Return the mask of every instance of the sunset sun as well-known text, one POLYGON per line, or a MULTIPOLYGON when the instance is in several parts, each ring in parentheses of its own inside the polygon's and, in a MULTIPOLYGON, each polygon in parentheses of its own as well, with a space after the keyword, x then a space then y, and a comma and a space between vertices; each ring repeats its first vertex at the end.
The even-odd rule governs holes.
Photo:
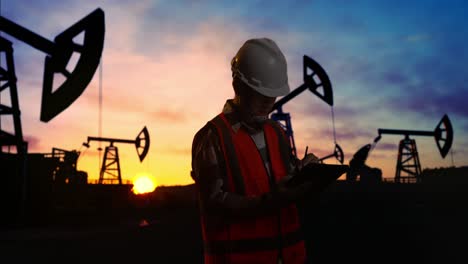
POLYGON ((133 186, 132 191, 136 194, 140 194, 152 192, 156 189, 156 184, 153 178, 147 175, 144 174, 136 176, 133 180, 133 186))

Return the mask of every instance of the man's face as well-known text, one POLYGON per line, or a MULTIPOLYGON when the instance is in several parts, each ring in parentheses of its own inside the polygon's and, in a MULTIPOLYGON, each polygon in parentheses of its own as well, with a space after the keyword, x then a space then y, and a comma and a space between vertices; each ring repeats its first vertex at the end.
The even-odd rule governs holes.
POLYGON ((241 107, 245 108, 252 116, 267 116, 272 110, 274 104, 276 100, 276 97, 268 97, 261 94, 255 91, 249 87, 245 87, 245 95, 241 100, 241 107))

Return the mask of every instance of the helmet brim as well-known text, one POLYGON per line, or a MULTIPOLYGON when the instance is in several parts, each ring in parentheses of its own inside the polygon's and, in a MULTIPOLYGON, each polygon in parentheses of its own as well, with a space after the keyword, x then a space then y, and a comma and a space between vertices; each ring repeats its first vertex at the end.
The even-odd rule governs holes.
POLYGON ((288 83, 287 83, 281 87, 276 89, 272 89, 264 87, 251 85, 251 84, 247 82, 243 82, 246 84, 251 88, 257 92, 265 96, 270 97, 280 97, 289 94, 290 90, 288 83))

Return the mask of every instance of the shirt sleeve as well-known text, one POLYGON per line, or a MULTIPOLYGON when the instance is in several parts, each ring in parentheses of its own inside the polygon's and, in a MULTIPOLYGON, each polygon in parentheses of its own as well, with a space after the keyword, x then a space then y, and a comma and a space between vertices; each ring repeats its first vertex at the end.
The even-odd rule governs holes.
POLYGON ((198 188, 201 208, 206 214, 222 216, 236 216, 240 217, 261 214, 270 212, 280 204, 275 201, 273 194, 269 193, 258 196, 245 196, 227 191, 226 180, 226 175, 224 159, 218 136, 214 128, 210 126, 204 126, 197 134, 194 138, 192 149, 192 176, 198 188))

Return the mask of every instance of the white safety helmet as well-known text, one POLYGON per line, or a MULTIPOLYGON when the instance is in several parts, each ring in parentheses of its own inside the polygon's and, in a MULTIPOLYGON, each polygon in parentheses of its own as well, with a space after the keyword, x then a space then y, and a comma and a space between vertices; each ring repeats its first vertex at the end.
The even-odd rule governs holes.
POLYGON ((231 62, 232 77, 237 77, 247 85, 264 96, 273 97, 283 96, 289 93, 290 90, 288 82, 287 69, 287 65, 285 57, 277 45, 273 40, 266 38, 248 39, 239 50, 231 62))

